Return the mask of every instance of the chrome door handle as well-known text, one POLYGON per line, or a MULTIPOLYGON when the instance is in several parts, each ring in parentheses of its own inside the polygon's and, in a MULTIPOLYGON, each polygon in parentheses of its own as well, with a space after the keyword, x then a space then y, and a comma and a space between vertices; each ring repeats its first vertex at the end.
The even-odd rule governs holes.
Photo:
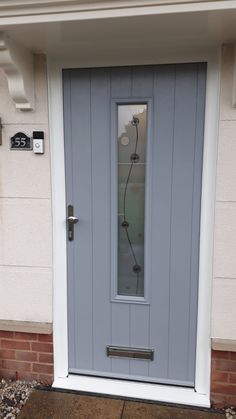
POLYGON ((73 215, 74 210, 73 205, 68 205, 67 214, 67 227, 68 239, 69 241, 73 241, 74 239, 74 225, 79 222, 79 219, 73 215))
POLYGON ((73 216, 69 216, 67 219, 68 223, 70 224, 74 224, 78 223, 79 219, 77 217, 73 216))

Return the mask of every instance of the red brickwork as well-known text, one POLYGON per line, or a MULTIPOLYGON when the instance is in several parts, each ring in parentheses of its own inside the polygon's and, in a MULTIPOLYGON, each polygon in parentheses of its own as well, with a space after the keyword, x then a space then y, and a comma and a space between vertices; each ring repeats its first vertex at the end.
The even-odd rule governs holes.
POLYGON ((212 366, 211 389, 211 400, 214 406, 218 407, 231 406, 236 406, 236 352, 220 351, 212 350, 212 366))
POLYGON ((34 379, 42 383, 51 384, 53 375, 53 352, 52 335, 46 335, 30 333, 0 331, 0 378, 21 379, 31 380, 34 379))
MULTIPOLYGON (((53 376, 53 352, 52 335, 0 331, 0 378, 21 379, 31 380, 34 379, 42 383, 51 384, 53 376)), ((223 407, 236 406, 236 352, 216 351, 212 351, 211 401, 214 407, 223 407)))

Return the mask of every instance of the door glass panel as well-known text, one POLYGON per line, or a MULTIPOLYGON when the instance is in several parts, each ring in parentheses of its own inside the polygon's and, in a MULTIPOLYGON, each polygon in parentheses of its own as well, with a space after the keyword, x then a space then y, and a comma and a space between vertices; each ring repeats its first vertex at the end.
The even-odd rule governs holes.
POLYGON ((147 132, 147 104, 120 104, 118 107, 118 295, 144 297, 144 223, 145 201, 145 176, 146 154, 147 132))

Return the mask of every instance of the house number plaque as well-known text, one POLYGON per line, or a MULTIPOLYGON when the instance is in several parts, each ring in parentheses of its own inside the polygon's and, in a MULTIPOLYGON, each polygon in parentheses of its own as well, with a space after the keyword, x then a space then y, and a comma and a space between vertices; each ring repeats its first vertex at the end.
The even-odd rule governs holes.
POLYGON ((19 132, 14 135, 14 136, 10 138, 10 149, 13 150, 32 150, 32 145, 31 138, 29 137, 25 134, 21 132, 19 132))

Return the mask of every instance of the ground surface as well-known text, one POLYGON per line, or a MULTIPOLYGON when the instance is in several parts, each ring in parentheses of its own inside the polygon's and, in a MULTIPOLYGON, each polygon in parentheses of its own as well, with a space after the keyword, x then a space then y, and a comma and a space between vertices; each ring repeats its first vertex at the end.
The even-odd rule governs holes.
POLYGON ((79 419, 158 419, 222 419, 225 417, 228 419, 236 419, 236 412, 228 408, 225 415, 221 412, 201 410, 155 404, 127 401, 116 399, 101 397, 97 397, 53 391, 48 391, 36 390, 37 382, 14 381, 6 380, 0 380, 0 419, 79 419))
POLYGON ((224 414, 207 411, 201 411, 193 409, 189 409, 166 406, 154 404, 127 401, 116 399, 100 397, 87 396, 75 394, 51 391, 42 391, 36 390, 30 396, 28 401, 17 418, 22 419, 122 419, 199 419, 224 419, 224 414))
POLYGON ((31 393, 38 382, 36 382, 13 381, 0 379, 0 418, 9 419, 15 419, 31 393))

